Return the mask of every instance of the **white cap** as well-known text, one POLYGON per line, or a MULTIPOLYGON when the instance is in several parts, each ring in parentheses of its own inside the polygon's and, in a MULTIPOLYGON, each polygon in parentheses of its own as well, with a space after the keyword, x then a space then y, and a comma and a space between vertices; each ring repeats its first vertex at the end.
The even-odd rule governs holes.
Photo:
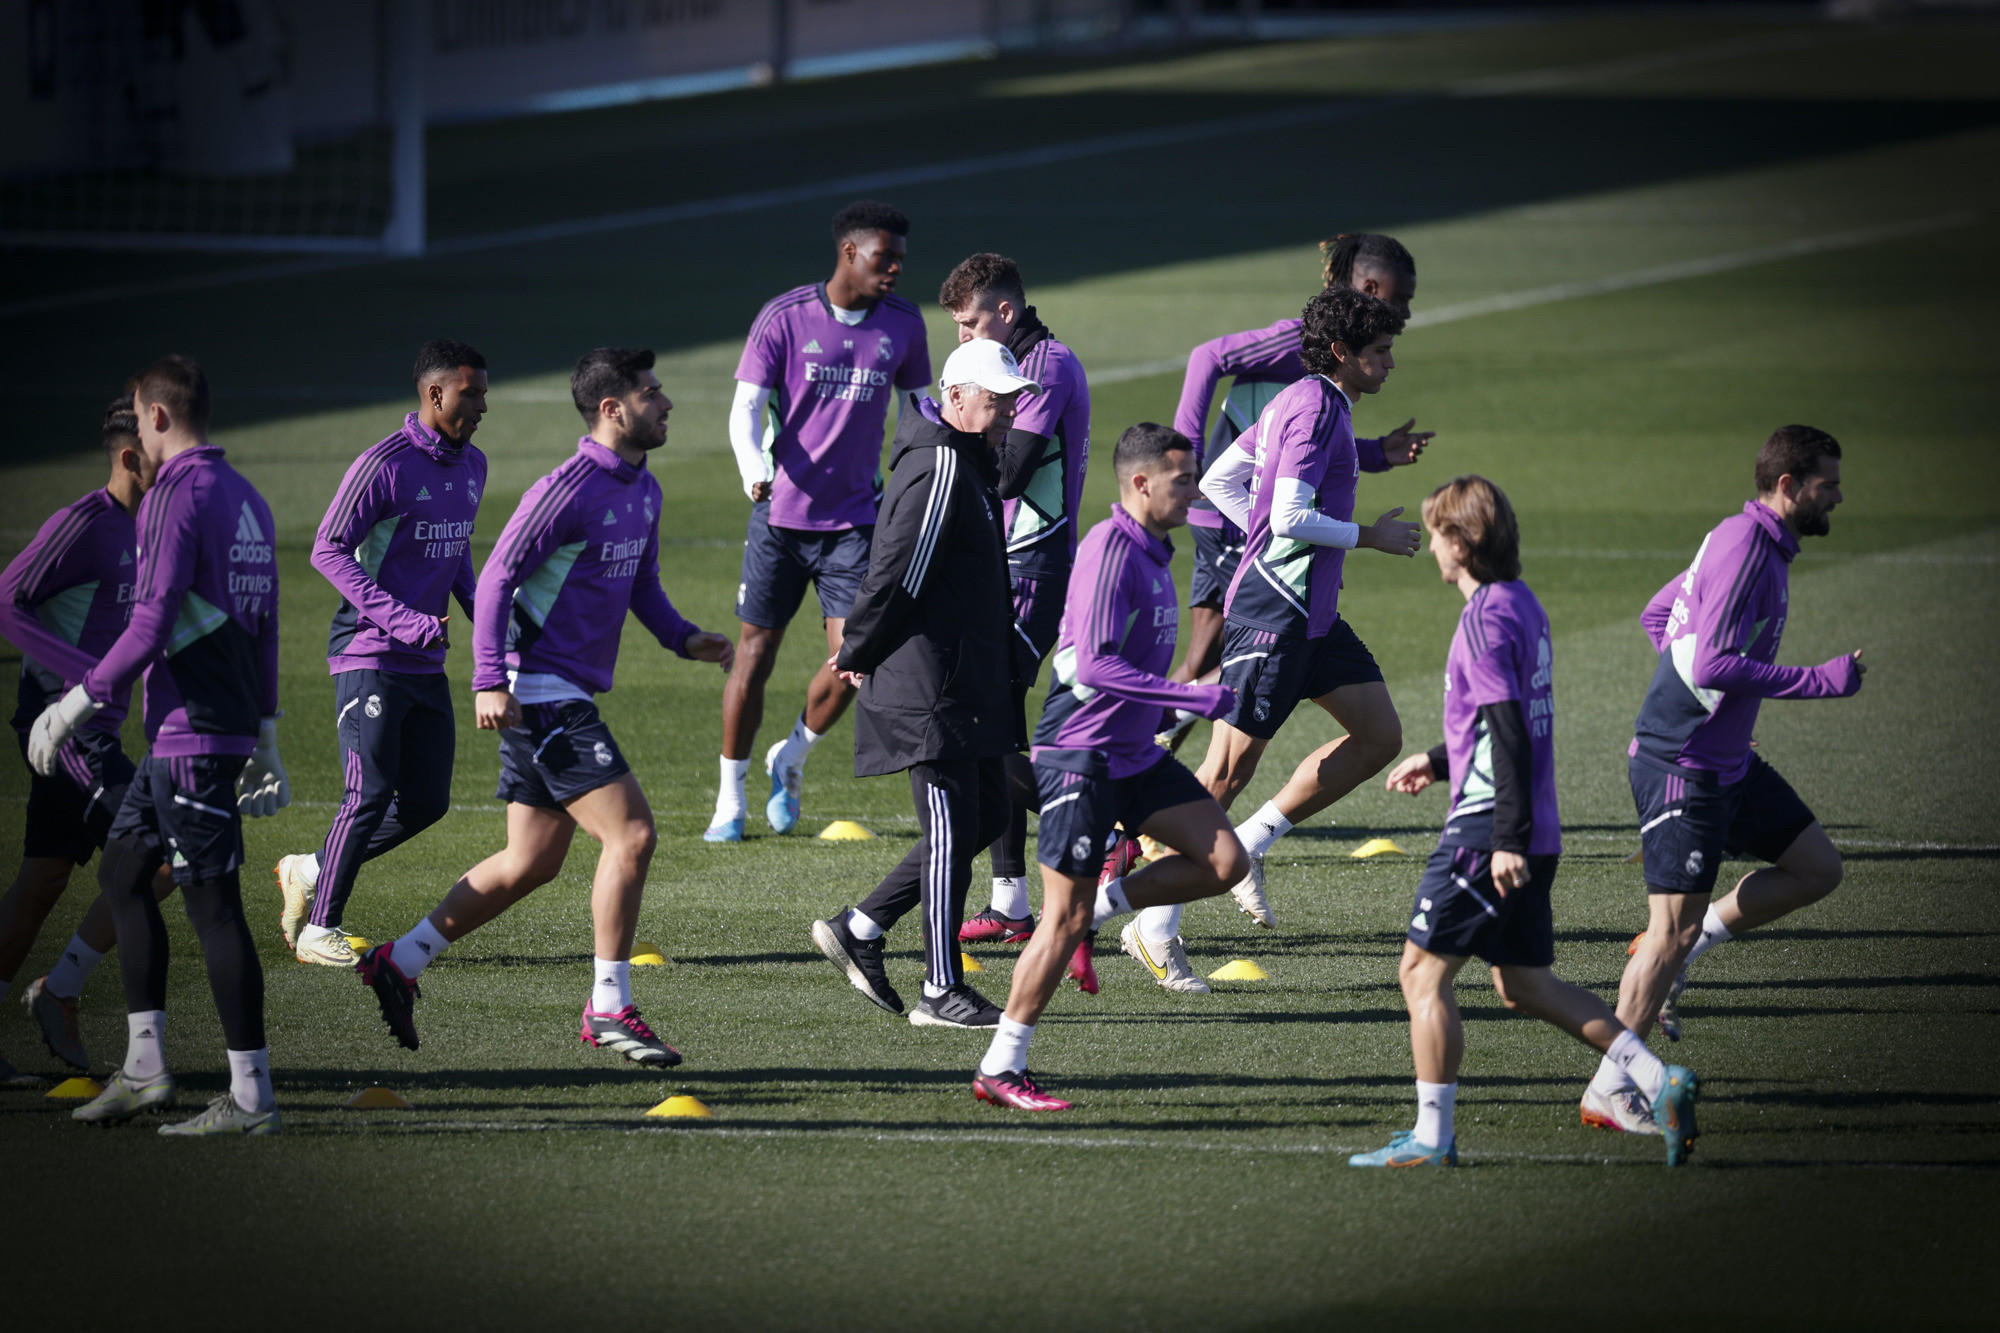
POLYGON ((1021 375, 1015 355, 1002 343, 988 339, 974 339, 960 344, 946 359, 939 382, 941 390, 967 384, 974 384, 996 394, 1009 394, 1020 390, 1039 391, 1040 385, 1021 375))

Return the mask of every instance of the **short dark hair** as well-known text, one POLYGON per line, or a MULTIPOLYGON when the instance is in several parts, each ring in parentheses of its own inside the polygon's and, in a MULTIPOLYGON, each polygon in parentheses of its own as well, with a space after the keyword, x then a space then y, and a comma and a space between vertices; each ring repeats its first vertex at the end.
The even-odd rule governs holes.
POLYGON ((939 303, 945 310, 955 312, 962 310, 987 293, 1009 300, 1019 309, 1026 306, 1025 292, 1019 268, 1012 259, 996 253, 982 252, 968 257, 953 269, 940 289, 939 303))
POLYGON ((1392 237, 1370 233, 1343 233, 1321 241, 1319 247, 1323 256, 1323 284, 1330 287, 1351 287, 1355 268, 1374 269, 1412 278, 1417 275, 1413 257, 1403 245, 1392 237))
POLYGON ((1757 457, 1754 474, 1758 495, 1770 495, 1777 491, 1780 478, 1786 475, 1802 480, 1817 471, 1821 457, 1841 458, 1841 446, 1828 432, 1809 426, 1794 424, 1781 427, 1766 440, 1757 457))
POLYGON ((1127 428, 1116 441, 1112 462, 1116 479, 1121 486, 1133 476, 1156 469, 1172 450, 1194 452, 1194 447, 1187 437, 1174 428, 1152 422, 1140 422, 1127 428))
POLYGON ((448 373, 462 367, 483 371, 488 368, 486 360, 481 353, 467 343, 449 339, 435 339, 423 345, 417 355, 413 371, 413 381, 419 385, 433 375, 448 373))
POLYGON ((162 406, 174 422, 197 436, 206 437, 211 417, 211 393, 205 373, 193 359, 180 354, 170 354, 153 363, 126 384, 132 393, 135 416, 140 402, 162 406))
POLYGON ((1402 333, 1406 320, 1384 300, 1345 287, 1334 286, 1315 294, 1303 310, 1301 357, 1305 369, 1312 374, 1331 374, 1337 362, 1329 346, 1337 342, 1352 351, 1363 349, 1382 337, 1402 333))
POLYGON ((599 406, 606 397, 621 397, 640 387, 639 375, 655 366, 655 353, 650 349, 600 347, 587 352, 578 362, 572 376, 571 386, 573 402, 587 423, 594 426, 599 416, 599 406))
POLYGON ((119 452, 126 447, 137 447, 138 423, 133 397, 129 395, 112 398, 104 409, 101 425, 101 443, 107 454, 115 460, 119 452))
POLYGON ((1434 490, 1422 503, 1421 514, 1425 525, 1435 534, 1455 538, 1467 548, 1466 567, 1480 583, 1509 582, 1521 577, 1518 522, 1504 491, 1484 477, 1472 473, 1455 478, 1434 490))
POLYGON ((900 211, 889 205, 874 201, 864 200, 851 203, 835 214, 831 225, 833 238, 837 247, 854 233, 884 231, 899 236, 907 236, 909 229, 909 219, 900 211))

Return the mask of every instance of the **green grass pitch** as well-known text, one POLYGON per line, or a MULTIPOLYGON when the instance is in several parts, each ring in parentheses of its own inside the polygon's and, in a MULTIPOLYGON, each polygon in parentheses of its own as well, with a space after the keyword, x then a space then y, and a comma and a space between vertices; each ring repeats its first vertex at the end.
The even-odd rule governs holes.
MULTIPOLYGON (((2000 31, 1962 22, 1879 29, 1654 15, 1113 58, 1020 58, 433 134, 434 231, 462 248, 416 262, 333 267, 222 258, 0 254, 7 432, 0 546, 11 556, 47 511, 97 481, 89 436, 105 391, 162 350, 199 355, 218 389, 218 439, 273 503, 283 537, 285 751, 295 803, 249 829, 245 886, 268 977, 271 1059, 287 1132, 275 1141, 171 1145, 141 1127, 89 1133, 35 1093, 0 1093, 0 1233, 8 1327, 42 1328, 112 1310, 156 1327, 410 1323, 520 1327, 637 1318, 677 1328, 1394 1328, 1475 1318, 1484 1326, 1988 1326, 2000 1159, 2000 790, 2000 458, 1992 317, 2000 304, 2000 31), (494 365, 482 557, 522 490, 573 445, 566 369, 588 345, 652 344, 677 411, 661 455, 665 584, 684 613, 728 630, 745 508, 721 428, 737 346, 761 300, 827 270, 824 224, 840 194, 687 222, 490 249, 469 241, 502 229, 962 158, 967 144, 1034 148, 1145 129, 1180 139, 884 190, 916 220, 906 294, 926 306, 949 265, 976 248, 1015 254, 1041 313, 1094 373, 1096 446, 1086 511, 1110 501, 1109 444, 1133 420, 1169 418, 1188 346, 1298 310, 1317 279, 1312 241, 1335 230, 1392 229, 1420 260, 1419 318, 1362 430, 1416 419, 1439 434, 1422 466, 1362 482, 1366 518, 1474 469, 1508 489, 1524 524, 1526 575, 1553 617, 1566 856, 1558 891, 1558 972, 1610 995, 1644 910, 1622 753, 1651 664, 1636 612, 1748 489, 1753 449, 1776 424, 1810 421, 1844 440, 1848 502, 1794 568, 1788 662, 1864 647, 1873 672, 1853 701, 1766 706, 1759 739, 1846 850, 1848 881, 1830 901, 1710 955, 1688 994, 1681 1058, 1702 1073, 1704 1138, 1690 1170, 1576 1122, 1593 1055, 1547 1027, 1509 1018, 1468 968, 1459 1172, 1387 1177, 1344 1165, 1410 1123, 1412 1070, 1393 962, 1441 801, 1362 790, 1285 841, 1271 868, 1277 932, 1211 902, 1187 913, 1196 966, 1253 958, 1273 979, 1173 997, 1113 953, 1098 997, 1061 993, 1038 1034, 1033 1065, 1080 1109, 1036 1120, 975 1105, 965 1087, 982 1039, 896 1023, 863 1002, 810 948, 807 923, 861 897, 914 836, 905 783, 850 778, 851 723, 840 724, 808 766, 805 827, 859 818, 877 841, 701 843, 714 783, 721 673, 663 655, 634 625, 605 709, 657 810, 661 834, 641 930, 674 960, 634 976, 638 1002, 689 1060, 662 1077, 580 1048, 590 855, 425 976, 420 1054, 395 1049, 356 980, 289 960, 266 866, 321 839, 339 793, 323 635, 335 598, 305 562, 311 531, 345 464, 405 411, 404 367, 425 337, 470 339, 494 365), (716 1119, 677 1127, 642 1112, 679 1091, 707 1101, 716 1119), (1199 127, 1302 107, 1329 114, 1215 139, 1199 127), (405 1094, 410 1112, 339 1109, 375 1082, 405 1094), (1393 836, 1413 858, 1349 859, 1373 835, 1393 836)), ((376 939, 401 932, 501 837, 493 747, 462 706, 453 816, 362 874, 349 926, 376 939)), ((1356 557, 1343 608, 1384 666, 1412 750, 1434 741, 1443 653, 1460 603, 1428 564, 1356 557)), ((175 911, 171 1057, 191 1100, 221 1089, 227 1072, 193 937, 175 911)), ((106 1069, 123 1051, 114 961, 85 992, 85 1036, 106 1069)), ((802 620, 771 687, 766 741, 790 718, 819 648, 802 620)), ((1300 714, 1238 810, 1254 808, 1332 724, 1300 714)), ((15 985, 41 974, 88 902, 80 874, 15 985)), ((0 1050, 39 1073, 55 1068, 11 1006, 0 1050)), ((27 780, 0 765, 0 845, 15 845, 27 780)), ((915 987, 917 936, 892 935, 891 976, 915 987)), ((1014 951, 991 949, 975 982, 1002 996, 1014 951)))

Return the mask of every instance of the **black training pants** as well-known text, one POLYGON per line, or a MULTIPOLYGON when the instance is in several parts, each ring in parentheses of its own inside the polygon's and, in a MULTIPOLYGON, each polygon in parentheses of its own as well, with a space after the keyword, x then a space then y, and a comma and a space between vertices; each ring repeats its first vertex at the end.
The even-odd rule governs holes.
POLYGON ((1003 759, 997 757, 920 763, 908 769, 921 835, 909 853, 859 906, 859 911, 887 929, 921 903, 923 908, 927 984, 946 989, 963 981, 958 940, 974 857, 1004 832, 1011 807, 1003 759))

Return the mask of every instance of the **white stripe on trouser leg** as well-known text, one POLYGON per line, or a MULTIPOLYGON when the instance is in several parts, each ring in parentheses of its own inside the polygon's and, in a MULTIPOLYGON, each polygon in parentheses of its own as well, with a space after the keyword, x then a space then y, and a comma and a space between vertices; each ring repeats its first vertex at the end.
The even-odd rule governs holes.
POLYGON ((932 820, 931 857, 927 871, 930 882, 932 902, 929 913, 932 935, 928 951, 932 985, 941 989, 952 985, 947 949, 956 943, 948 937, 949 901, 953 845, 949 793, 944 787, 928 783, 932 820))

